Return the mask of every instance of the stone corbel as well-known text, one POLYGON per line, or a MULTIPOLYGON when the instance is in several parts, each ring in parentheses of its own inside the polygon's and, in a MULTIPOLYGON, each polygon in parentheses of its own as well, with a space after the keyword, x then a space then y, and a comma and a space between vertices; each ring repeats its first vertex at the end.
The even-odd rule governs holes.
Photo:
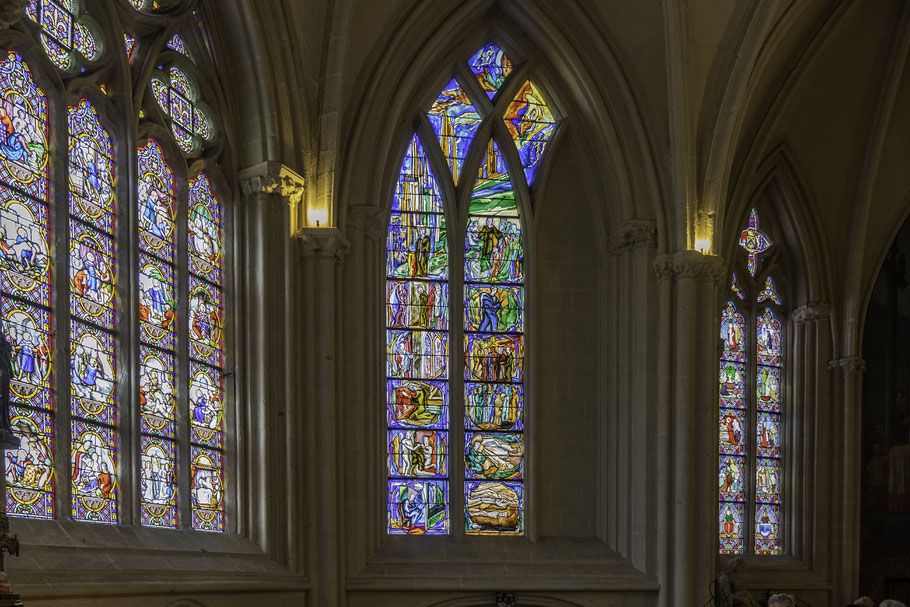
POLYGON ((0 29, 7 29, 12 25, 24 17, 24 9, 29 0, 0 0, 0 29))
POLYGON ((794 323, 802 323, 812 321, 828 319, 829 315, 829 305, 825 302, 810 302, 795 309, 791 314, 791 318, 794 323))
POLYGON ((609 236, 607 244, 609 256, 619 256, 640 247, 657 247, 657 229, 655 221, 631 220, 623 223, 609 236))
POLYGON ((354 205, 349 208, 349 224, 358 229, 369 239, 373 241, 377 241, 384 240, 386 231, 383 219, 383 209, 377 206, 367 205, 354 205))
POLYGON ((338 228, 317 228, 309 227, 298 230, 296 234, 300 243, 301 257, 306 258, 326 259, 331 258, 340 263, 350 247, 350 242, 338 228))
POLYGON ((856 356, 852 356, 839 359, 831 360, 828 365, 830 371, 840 369, 846 379, 856 378, 860 376, 864 373, 866 366, 866 361, 860 357, 856 356))
POLYGON ((699 282, 711 282, 717 287, 726 276, 726 268, 721 257, 713 255, 705 255, 696 251, 682 251, 677 253, 660 255, 654 259, 654 268, 660 281, 670 280, 693 279, 699 282))
POLYGON ((242 193, 246 196, 255 195, 261 193, 278 195, 280 201, 289 206, 290 226, 290 234, 295 234, 299 228, 299 209, 305 193, 305 180, 299 173, 279 162, 273 161, 267 161, 242 170, 239 175, 242 193))

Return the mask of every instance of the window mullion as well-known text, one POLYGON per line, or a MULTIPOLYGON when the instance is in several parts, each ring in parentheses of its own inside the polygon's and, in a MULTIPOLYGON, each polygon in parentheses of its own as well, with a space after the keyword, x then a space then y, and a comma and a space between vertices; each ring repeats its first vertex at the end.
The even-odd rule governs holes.
POLYGON ((178 529, 192 529, 192 514, 190 496, 190 455, 189 390, 190 367, 189 362, 189 304, 188 239, 187 235, 188 199, 186 174, 178 176, 177 208, 175 229, 176 239, 174 266, 175 273, 176 299, 178 303, 176 331, 176 373, 175 384, 176 396, 177 446, 176 467, 177 489, 178 529))

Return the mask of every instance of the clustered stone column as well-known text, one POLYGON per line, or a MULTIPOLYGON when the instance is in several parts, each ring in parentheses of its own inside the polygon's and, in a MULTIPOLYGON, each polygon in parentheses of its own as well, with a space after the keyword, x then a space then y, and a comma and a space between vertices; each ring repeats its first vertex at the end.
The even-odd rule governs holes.
POLYGON ((655 445, 666 445, 667 451, 657 454, 661 459, 659 536, 661 543, 658 568, 662 586, 660 605, 703 605, 709 597, 708 590, 715 573, 716 543, 714 534, 707 531, 717 528, 717 512, 715 507, 704 507, 716 501, 717 399, 718 286, 727 273, 722 258, 692 251, 656 256, 654 266, 659 279, 659 327, 655 337, 660 356, 655 373, 658 383, 658 418, 655 445))
POLYGON ((622 223, 607 241, 609 258, 605 268, 604 284, 609 292, 606 298, 616 308, 604 315, 604 335, 608 335, 606 360, 614 373, 601 373, 602 378, 611 377, 601 388, 612 406, 604 417, 600 435, 611 439, 599 442, 599 460, 606 469, 608 482, 599 484, 599 526, 603 537, 641 571, 656 570, 659 453, 656 422, 657 385, 653 374, 658 354, 656 343, 658 328, 653 322, 658 306, 658 284, 651 265, 657 250, 657 227, 652 221, 632 220, 622 223))

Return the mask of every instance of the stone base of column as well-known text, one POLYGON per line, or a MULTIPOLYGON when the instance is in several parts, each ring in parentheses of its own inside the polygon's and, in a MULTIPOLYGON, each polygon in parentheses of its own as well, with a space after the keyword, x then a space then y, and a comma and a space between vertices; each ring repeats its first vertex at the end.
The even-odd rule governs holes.
POLYGON ((9 594, 0 594, 0 607, 23 607, 23 604, 20 599, 20 595, 17 593, 13 593, 9 594))

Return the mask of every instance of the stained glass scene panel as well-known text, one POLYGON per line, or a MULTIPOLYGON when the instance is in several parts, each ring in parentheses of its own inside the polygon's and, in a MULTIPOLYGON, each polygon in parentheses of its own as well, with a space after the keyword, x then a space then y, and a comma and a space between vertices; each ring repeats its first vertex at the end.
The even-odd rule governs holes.
POLYGON ((756 336, 757 340, 757 362, 761 365, 766 365, 779 366, 781 362, 782 343, 781 324, 770 310, 766 309, 758 319, 756 336))
POLYGON ((726 455, 733 455, 744 456, 747 441, 745 433, 746 423, 745 411, 733 409, 720 409, 720 416, 719 432, 720 444, 720 453, 726 455))
POLYGON ((193 445, 190 450, 192 463, 191 474, 192 528, 201 531, 219 532, 224 531, 225 520, 224 511, 224 486, 222 456, 220 451, 205 448, 193 445))
POLYGON ((757 454, 761 457, 767 457, 776 458, 780 457, 780 416, 776 414, 761 412, 757 412, 757 419, 756 442, 757 454))
POLYGON ((523 462, 522 433, 489 432, 466 433, 465 466, 465 477, 470 479, 505 480, 521 480, 523 476, 523 462))
POLYGON ((52 345, 49 334, 49 317, 48 312, 40 308, 20 302, 8 297, 3 297, 1 306, 3 332, 9 337, 13 350, 12 358, 13 372, 10 380, 11 400, 35 407, 51 408, 50 399, 50 386, 52 345))
POLYGON ((514 191, 505 162, 498 145, 491 139, 486 148, 472 191, 469 212, 473 215, 518 217, 518 211, 514 191))
POLYGON ((222 426, 223 406, 223 394, 220 370, 208 366, 191 360, 190 367, 190 402, 191 442, 219 449, 223 446, 222 426))
POLYGON ((487 481, 466 481, 465 486, 465 533, 469 535, 521 535, 524 530, 523 485, 519 482, 487 481))
POLYGON ((75 520, 101 523, 114 524, 118 522, 118 492, 117 465, 118 455, 116 431, 112 428, 93 424, 82 420, 73 420, 72 425, 73 448, 72 455, 72 478, 73 504, 72 513, 75 520))
POLYGON ((720 366, 719 389, 719 398, 720 406, 739 409, 743 409, 746 407, 745 400, 745 365, 742 363, 730 362, 722 360, 720 366))
POLYGON ((155 140, 149 140, 146 146, 139 149, 139 178, 138 185, 140 244, 141 250, 155 255, 165 261, 172 263, 174 258, 174 231, 176 207, 173 173, 164 158, 160 145, 155 140))
POLYGON ((84 225, 80 221, 70 220, 70 288, 71 312, 80 319, 91 322, 113 331, 114 325, 114 310, 115 282, 113 256, 113 238, 84 225))
POLYGON ((53 442, 53 418, 49 412, 16 405, 10 405, 10 422, 16 436, 21 441, 18 449, 5 450, 7 491, 6 495, 7 515, 17 517, 39 519, 51 519, 54 515, 54 483, 52 446, 53 442))
POLYGON ((409 479, 389 480, 388 520, 390 534, 427 535, 441 535, 449 533, 449 506, 448 483, 443 480, 409 479))
POLYGON ((471 215, 469 220, 465 253, 465 280, 472 282, 499 283, 523 283, 523 242, 520 225, 517 218, 471 215))
POLYGON ((513 67, 511 61, 500 47, 494 43, 489 43, 476 52, 468 61, 468 65, 480 84, 482 88, 490 99, 494 97, 511 72, 513 67))
POLYGON ((114 338, 112 334, 75 320, 71 326, 71 370, 72 414, 77 417, 112 426, 117 424, 115 405, 116 386, 114 338))
POLYGON ((778 459, 758 457, 756 465, 756 498, 759 503, 778 503, 780 500, 780 462, 778 459))
POLYGON ((461 168, 474 135, 481 121, 481 117, 458 82, 453 78, 445 87, 431 107, 427 115, 440 144, 450 170, 457 184, 460 175, 461 168))
POLYGON ((744 459, 740 457, 724 455, 719 458, 719 465, 718 484, 721 501, 743 501, 745 489, 745 464, 744 459))
POLYGON ((388 408, 387 423, 389 428, 444 429, 448 427, 448 384, 443 381, 431 381, 400 379, 389 379, 387 397, 388 408))
POLYGON ((555 129, 555 120, 540 91, 532 82, 526 80, 504 113, 503 119, 518 150, 519 156, 528 184, 533 183, 542 156, 555 129))
POLYGON ((140 484, 141 506, 141 525, 146 526, 172 528, 176 528, 177 522, 175 471, 175 461, 176 451, 174 442, 163 438, 141 435, 140 440, 140 484))
POLYGON ((30 69, 19 54, 11 51, 0 65, 0 121, 5 127, 5 136, 0 138, 0 181, 38 200, 46 201, 47 193, 48 134, 47 121, 47 101, 42 90, 33 80, 30 69))
POLYGON ((756 393, 758 410, 775 413, 780 413, 780 391, 781 371, 779 367, 759 366, 757 372, 757 384, 756 393))
POLYGON ((173 268, 166 264, 140 253, 139 294, 140 336, 143 341, 170 349, 174 348, 174 324, 177 308, 174 296, 173 268))
POLYGON ((780 506, 773 504, 760 504, 757 508, 755 530, 755 553, 759 555, 773 555, 780 554, 780 506))
POLYGON ((466 301, 465 312, 466 316, 465 329, 471 332, 502 332, 506 333, 523 331, 523 288, 519 286, 499 286, 470 284, 465 286, 466 292, 466 301))
POLYGON ((197 178, 191 180, 189 186, 189 217, 188 224, 190 263, 190 271, 219 286, 221 285, 222 245, 222 208, 213 193, 207 176, 202 172, 197 178))
POLYGON ((140 420, 142 432, 172 438, 176 436, 175 420, 176 412, 174 369, 174 358, 172 354, 144 345, 140 345, 140 420))
POLYGON ((387 238, 386 318, 387 322, 387 391, 388 533, 393 534, 445 534, 449 532, 448 499, 448 385, 446 381, 448 374, 448 262, 444 216, 440 190, 421 145, 415 135, 406 150, 395 190, 387 238))
POLYGON ((75 106, 68 108, 69 140, 68 176, 69 180, 70 213, 80 220, 108 234, 113 233, 113 217, 114 209, 112 143, 106 131, 101 124, 93 106, 87 99, 83 99, 75 106))
POLYGON ((723 311, 721 319, 721 329, 720 336, 723 341, 723 348, 722 359, 728 361, 745 361, 745 351, 743 342, 745 322, 743 316, 737 310, 732 301, 727 303, 723 311))
POLYGON ((191 275, 189 289, 190 298, 189 307, 189 334, 191 345, 191 356, 214 366, 220 367, 222 363, 223 339, 223 295, 221 290, 191 275))
POLYGON ((47 207, 29 198, 0 185, 0 288, 10 294, 44 306, 49 306, 50 288, 50 262, 48 240, 48 214, 47 207))
POLYGON ((523 429, 523 406, 524 392, 522 384, 511 384, 484 382, 467 382, 465 386, 466 406, 466 429, 471 430, 500 431, 519 431, 523 429))

